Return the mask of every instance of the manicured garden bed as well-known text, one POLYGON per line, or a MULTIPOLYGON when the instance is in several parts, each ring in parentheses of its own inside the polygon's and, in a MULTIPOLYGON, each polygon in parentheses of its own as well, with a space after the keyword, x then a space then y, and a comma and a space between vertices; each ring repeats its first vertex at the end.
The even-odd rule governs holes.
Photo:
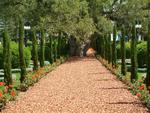
POLYGON ((38 82, 39 80, 45 76, 50 72, 56 68, 58 66, 66 61, 67 57, 62 57, 59 59, 51 65, 48 65, 42 68, 40 68, 36 71, 28 72, 27 76, 26 74, 26 79, 24 83, 20 83, 20 73, 16 73, 16 80, 13 80, 13 85, 7 86, 4 82, 0 82, 0 112, 3 108, 4 110, 4 108, 6 104, 6 102, 13 100, 15 100, 20 91, 24 91, 23 92, 28 90, 29 87, 34 86, 34 84, 38 82))
POLYGON ((148 89, 144 83, 144 79, 146 78, 143 77, 143 73, 138 73, 138 80, 133 83, 131 83, 130 76, 131 76, 129 72, 125 75, 127 76, 123 76, 120 71, 120 67, 114 68, 112 68, 112 64, 108 64, 108 62, 100 57, 101 56, 97 56, 97 59, 109 70, 115 75, 116 75, 119 80, 120 80, 128 86, 128 90, 134 95, 135 95, 141 100, 144 105, 146 105, 150 110, 150 87, 149 85, 148 89))

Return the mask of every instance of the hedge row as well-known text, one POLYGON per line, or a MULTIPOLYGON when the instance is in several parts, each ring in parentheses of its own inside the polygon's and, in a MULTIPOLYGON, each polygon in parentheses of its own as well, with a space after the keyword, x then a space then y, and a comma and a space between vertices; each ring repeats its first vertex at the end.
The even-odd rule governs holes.
MULTIPOLYGON (((146 58, 147 52, 146 54, 147 50, 147 43, 144 41, 140 41, 139 43, 138 41, 137 48, 137 54, 138 66, 140 67, 144 67, 146 63, 146 60, 147 56, 146 58)), ((131 52, 130 54, 131 51, 130 46, 130 42, 126 42, 126 58, 129 59, 130 59, 130 58, 131 52)), ((117 58, 120 59, 121 57, 121 52, 120 45, 118 42, 117 47, 117 58)))

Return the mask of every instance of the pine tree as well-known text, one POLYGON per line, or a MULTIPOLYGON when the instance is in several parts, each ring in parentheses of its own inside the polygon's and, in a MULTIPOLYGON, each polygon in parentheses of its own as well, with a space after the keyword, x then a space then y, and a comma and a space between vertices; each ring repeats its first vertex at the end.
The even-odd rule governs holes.
POLYGON ((122 30, 121 43, 121 61, 122 59, 121 68, 121 73, 124 75, 126 75, 126 64, 125 59, 126 61, 126 53, 125 40, 125 28, 126 27, 122 26, 122 30))
POLYGON ((26 65, 24 55, 24 24, 23 19, 20 19, 19 22, 19 49, 20 63, 21 74, 21 78, 20 79, 21 83, 25 80, 26 74, 26 65))
POLYGON ((131 45, 131 82, 135 82, 133 81, 138 79, 137 72, 137 46, 136 48, 137 44, 136 30, 135 25, 133 25, 132 28, 132 32, 131 45))
POLYGON ((36 31, 33 27, 32 32, 32 51, 33 65, 34 65, 33 70, 38 70, 38 44, 36 35, 36 31))
POLYGON ((11 65, 11 57, 10 42, 10 38, 7 30, 5 29, 4 33, 3 34, 3 49, 4 47, 3 52, 3 56, 4 60, 3 64, 4 68, 4 80, 7 85, 12 84, 12 80, 11 65))

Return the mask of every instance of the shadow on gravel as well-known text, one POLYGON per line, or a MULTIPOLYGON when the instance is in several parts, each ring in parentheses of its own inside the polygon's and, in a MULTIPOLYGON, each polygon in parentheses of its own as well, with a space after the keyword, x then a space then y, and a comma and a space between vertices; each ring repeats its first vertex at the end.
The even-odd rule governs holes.
POLYGON ((106 74, 110 74, 110 72, 106 71, 108 72, 104 72, 94 73, 88 73, 88 75, 97 75, 106 74))
POLYGON ((125 87, 113 87, 109 88, 99 88, 105 90, 118 89, 128 89, 125 87))
POLYGON ((103 82, 104 81, 117 81, 114 79, 96 79, 95 81, 103 82))
POLYGON ((144 106, 140 103, 142 102, 113 102, 111 103, 107 103, 110 104, 117 104, 115 105, 120 104, 130 104, 134 105, 137 104, 141 106, 144 106))

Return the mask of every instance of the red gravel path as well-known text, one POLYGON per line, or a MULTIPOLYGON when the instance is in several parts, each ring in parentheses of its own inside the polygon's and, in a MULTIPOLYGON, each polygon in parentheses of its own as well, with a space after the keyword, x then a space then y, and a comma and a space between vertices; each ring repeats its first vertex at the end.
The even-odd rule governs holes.
POLYGON ((114 75, 113 75, 95 59, 85 58, 83 59, 76 59, 69 61, 62 65, 52 72, 33 87, 26 92, 19 95, 17 101, 8 103, 5 110, 2 111, 2 113, 148 113, 148 110, 141 103, 136 96, 133 96, 120 81, 118 81, 114 75))

